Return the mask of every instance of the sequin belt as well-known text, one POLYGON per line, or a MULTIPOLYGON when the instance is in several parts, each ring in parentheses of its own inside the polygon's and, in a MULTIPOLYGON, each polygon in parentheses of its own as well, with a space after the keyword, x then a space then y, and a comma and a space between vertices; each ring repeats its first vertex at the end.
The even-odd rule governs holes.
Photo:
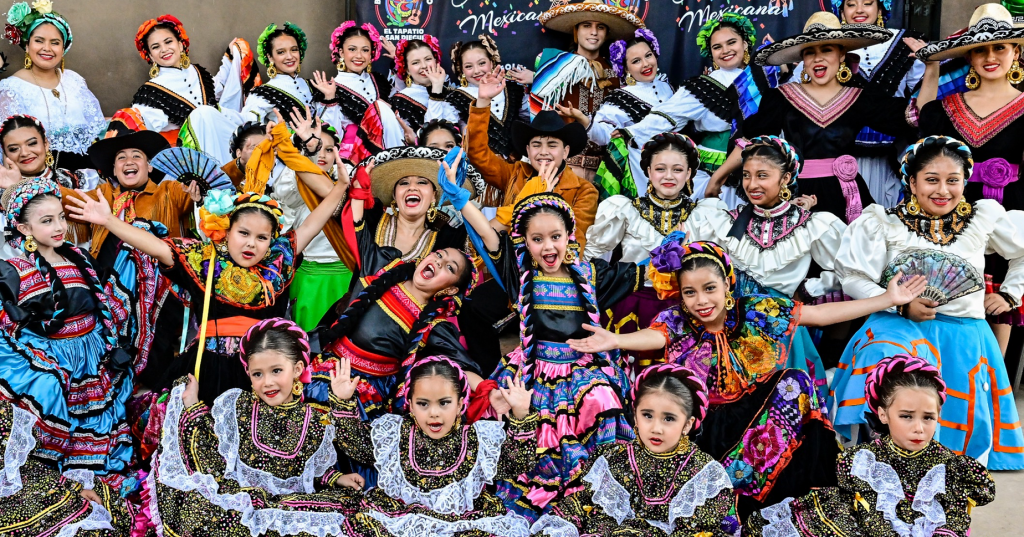
POLYGON ((859 168, 856 159, 848 154, 832 159, 811 159, 805 160, 799 178, 808 179, 830 177, 834 176, 838 178, 846 202, 846 222, 851 223, 863 212, 863 205, 856 180, 859 172, 859 168))
POLYGON ((1013 164, 1001 158, 994 158, 975 163, 974 172, 970 179, 971 182, 981 182, 983 186, 983 194, 985 198, 996 200, 1000 205, 1003 201, 1004 190, 1006 186, 1018 180, 1019 176, 1019 165, 1013 164))
POLYGON ((399 359, 373 353, 360 348, 346 336, 330 346, 329 350, 339 357, 344 357, 350 360, 352 368, 358 372, 380 377, 398 374, 400 363, 399 359))

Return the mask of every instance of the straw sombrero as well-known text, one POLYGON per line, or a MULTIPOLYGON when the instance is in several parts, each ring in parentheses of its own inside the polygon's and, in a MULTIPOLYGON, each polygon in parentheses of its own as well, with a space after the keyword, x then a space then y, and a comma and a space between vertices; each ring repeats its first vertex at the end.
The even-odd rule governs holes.
POLYGON ((639 17, 620 7, 608 5, 600 0, 586 0, 582 2, 563 5, 550 9, 540 15, 539 20, 544 27, 557 31, 571 34, 576 26, 586 21, 595 21, 605 24, 608 28, 607 42, 622 39, 628 39, 637 28, 645 28, 645 22, 639 17))
POLYGON ((987 44, 1010 43, 1020 45, 1024 44, 1024 28, 1015 28, 1013 17, 1005 7, 999 4, 988 3, 980 6, 974 11, 967 29, 955 36, 929 44, 917 52, 917 57, 922 60, 931 61, 939 61, 963 56, 972 49, 987 44))
MULTIPOLYGON (((428 147, 410 146, 403 146, 382 151, 375 156, 376 164, 370 172, 373 196, 387 206, 394 200, 395 185, 403 178, 412 176, 425 178, 433 184, 436 191, 441 192, 437 181, 440 168, 439 161, 445 158, 447 151, 428 147)), ((463 187, 471 191, 474 198, 481 193, 486 185, 482 177, 473 166, 469 164, 466 179, 463 187)))
POLYGON ((892 32, 881 27, 869 24, 841 24, 835 14, 828 12, 816 12, 806 22, 803 33, 779 41, 761 49, 753 60, 759 65, 781 65, 801 62, 801 51, 808 46, 824 44, 841 45, 846 52, 887 41, 893 36, 892 32))

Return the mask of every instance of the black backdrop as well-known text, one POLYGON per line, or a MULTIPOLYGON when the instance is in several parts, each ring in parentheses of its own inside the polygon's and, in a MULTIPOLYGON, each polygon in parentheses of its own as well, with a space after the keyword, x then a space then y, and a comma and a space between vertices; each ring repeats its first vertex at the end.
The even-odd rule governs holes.
MULTIPOLYGON (((447 51, 454 42, 474 40, 480 33, 489 33, 497 41, 505 66, 524 65, 532 69, 537 54, 545 47, 568 49, 572 46, 571 36, 544 29, 538 22, 539 15, 551 6, 550 0, 359 0, 356 7, 359 22, 371 22, 394 42, 404 38, 416 38, 427 32, 440 40, 446 68, 450 68, 447 51)), ((755 27, 759 44, 766 40, 778 40, 802 31, 803 24, 812 13, 826 9, 830 0, 738 0, 733 4, 700 0, 605 0, 605 2, 632 10, 643 19, 659 40, 662 52, 660 64, 662 72, 667 72, 673 84, 698 74, 711 65, 710 61, 701 57, 695 39, 702 24, 726 11, 739 12, 751 19, 755 27)), ((899 26, 904 0, 894 0, 890 26, 899 26)))

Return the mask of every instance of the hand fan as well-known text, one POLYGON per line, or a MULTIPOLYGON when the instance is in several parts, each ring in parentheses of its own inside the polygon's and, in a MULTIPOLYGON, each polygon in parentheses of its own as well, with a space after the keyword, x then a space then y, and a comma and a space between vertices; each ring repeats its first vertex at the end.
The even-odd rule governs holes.
POLYGON ((985 290, 984 279, 977 269, 966 260, 954 254, 928 249, 918 249, 905 252, 896 257, 884 270, 881 279, 881 284, 886 287, 896 273, 902 271, 901 283, 913 276, 921 275, 926 277, 927 287, 919 297, 937 302, 942 305, 975 292, 985 290))
POLYGON ((212 189, 234 191, 235 189, 230 179, 219 167, 216 160, 201 151, 184 147, 174 147, 163 150, 150 161, 153 167, 187 186, 191 181, 196 181, 202 195, 212 189))

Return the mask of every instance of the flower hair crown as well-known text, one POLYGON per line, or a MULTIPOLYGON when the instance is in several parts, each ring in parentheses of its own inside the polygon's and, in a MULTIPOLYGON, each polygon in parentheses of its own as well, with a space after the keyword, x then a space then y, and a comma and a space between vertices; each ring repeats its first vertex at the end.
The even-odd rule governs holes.
MULTIPOLYGON (((356 26, 355 21, 349 21, 344 22, 333 31, 331 38, 329 48, 330 48, 332 61, 336 63, 340 61, 342 57, 342 45, 341 38, 345 31, 356 26)), ((370 36, 371 44, 372 61, 377 61, 381 55, 381 38, 379 33, 375 27, 367 22, 360 26, 370 36)))
MULTIPOLYGON (((271 53, 270 47, 273 44, 269 42, 269 36, 279 29, 279 28, 274 22, 266 27, 257 40, 257 59, 262 65, 267 66, 271 65, 270 55, 271 53)), ((296 25, 290 22, 285 22, 281 29, 287 34, 295 38, 300 50, 300 64, 305 58, 306 52, 308 48, 308 40, 304 31, 296 25)))
MULTIPOLYGON (((627 70, 625 66, 626 45, 626 40, 618 40, 611 44, 609 49, 610 53, 609 59, 617 76, 620 78, 626 77, 627 70)), ((642 39, 648 43, 656 56, 660 57, 660 46, 658 41, 654 34, 649 29, 641 28, 634 31, 634 37, 642 39)))
POLYGON ((238 210, 248 207, 256 208, 268 213, 277 224, 274 230, 274 238, 278 236, 282 227, 281 220, 283 213, 278 202, 268 196, 252 192, 235 194, 227 190, 210 190, 206 195, 203 206, 200 210, 200 228, 212 241, 217 242, 223 240, 230 225, 230 216, 238 210))
POLYGON ((44 23, 53 24, 62 35, 64 42, 64 53, 68 52, 72 45, 73 37, 69 23, 58 13, 53 11, 52 0, 34 0, 30 6, 28 2, 18 2, 12 5, 6 14, 6 24, 4 30, 4 37, 12 44, 17 45, 24 49, 27 47, 29 38, 34 30, 44 23))

